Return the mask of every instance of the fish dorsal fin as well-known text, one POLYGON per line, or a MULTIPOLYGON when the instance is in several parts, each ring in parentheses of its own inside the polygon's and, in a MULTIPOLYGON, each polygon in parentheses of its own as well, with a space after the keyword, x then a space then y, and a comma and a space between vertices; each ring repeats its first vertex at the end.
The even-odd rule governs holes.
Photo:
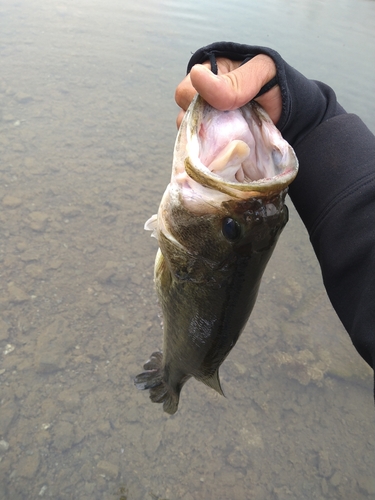
POLYGON ((157 214, 154 214, 147 220, 144 226, 144 230, 152 231, 151 237, 156 237, 157 223, 157 214))
POLYGON ((214 373, 214 374, 209 377, 202 379, 198 379, 201 381, 206 385, 210 387, 216 391, 221 395, 224 396, 223 390, 222 390, 220 381, 219 377, 219 373, 218 368, 214 373))

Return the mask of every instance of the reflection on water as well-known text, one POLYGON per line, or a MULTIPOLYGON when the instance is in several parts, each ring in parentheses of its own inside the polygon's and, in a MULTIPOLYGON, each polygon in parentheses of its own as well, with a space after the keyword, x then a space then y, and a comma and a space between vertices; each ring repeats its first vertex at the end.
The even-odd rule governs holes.
POLYGON ((19 2, 0 5, 0 46, 2 66, 0 81, 0 499, 187 499, 362 499, 374 496, 374 419, 370 372, 356 353, 326 298, 316 262, 303 227, 294 211, 264 277, 260 297, 247 328, 220 372, 226 399, 193 380, 185 386, 177 415, 168 417, 131 383, 147 356, 161 344, 160 316, 151 280, 156 244, 142 229, 144 221, 154 213, 169 177, 175 132, 173 92, 184 71, 191 50, 220 38, 273 46, 307 75, 332 83, 346 109, 359 113, 374 131, 373 112, 367 107, 371 99, 374 3, 346 1, 333 18, 334 2, 307 2, 292 4, 275 0, 248 7, 248 3, 189 2, 184 8, 172 1, 132 3, 116 2, 19 2))

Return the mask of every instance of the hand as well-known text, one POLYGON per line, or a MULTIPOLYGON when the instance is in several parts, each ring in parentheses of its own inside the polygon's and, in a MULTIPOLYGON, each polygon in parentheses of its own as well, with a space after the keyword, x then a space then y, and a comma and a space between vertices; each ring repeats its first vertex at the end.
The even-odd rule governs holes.
MULTIPOLYGON (((276 67, 272 59, 268 56, 260 54, 241 66, 239 61, 234 61, 224 58, 217 58, 218 75, 214 75, 210 69, 210 62, 194 65, 190 72, 178 86, 175 93, 175 101, 182 109, 177 118, 177 126, 179 127, 186 110, 197 91, 211 106, 221 110, 232 110, 241 107, 255 97, 262 87, 276 75, 276 67)), ((282 101, 280 87, 277 85, 255 100, 266 110, 272 120, 276 124, 280 118, 282 110, 282 101)))

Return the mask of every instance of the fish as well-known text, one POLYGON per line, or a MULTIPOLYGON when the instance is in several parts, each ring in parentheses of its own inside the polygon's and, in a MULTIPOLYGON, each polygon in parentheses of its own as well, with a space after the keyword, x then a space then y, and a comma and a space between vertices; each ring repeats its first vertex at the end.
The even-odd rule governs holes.
POLYGON ((288 210, 284 202, 288 187, 298 173, 298 161, 293 149, 284 139, 263 108, 253 100, 233 111, 219 111, 211 106, 197 93, 186 112, 178 132, 174 149, 171 179, 162 197, 157 213, 146 222, 145 229, 151 231, 159 244, 154 267, 154 281, 163 317, 163 350, 153 352, 144 366, 144 371, 135 377, 134 383, 138 389, 148 390, 152 402, 163 404, 163 410, 171 415, 177 411, 182 387, 192 377, 223 394, 219 376, 219 368, 234 346, 248 320, 256 300, 263 273, 288 218, 288 210))

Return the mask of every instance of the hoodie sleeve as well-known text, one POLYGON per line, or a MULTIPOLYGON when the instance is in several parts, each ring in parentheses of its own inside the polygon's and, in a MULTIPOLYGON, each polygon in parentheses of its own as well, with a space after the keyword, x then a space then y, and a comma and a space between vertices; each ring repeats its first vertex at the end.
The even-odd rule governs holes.
POLYGON ((375 368, 375 137, 357 115, 347 114, 337 101, 334 91, 324 83, 308 79, 285 62, 277 52, 265 47, 251 46, 229 42, 218 42, 198 50, 188 63, 188 73, 193 65, 220 57, 243 61, 259 54, 266 54, 274 60, 277 70, 277 79, 282 95, 282 114, 277 126, 286 140, 294 147, 300 163, 299 173, 289 189, 290 196, 309 233, 311 242, 320 264, 326 290, 333 306, 350 336, 354 345, 359 353, 371 367, 375 368))

